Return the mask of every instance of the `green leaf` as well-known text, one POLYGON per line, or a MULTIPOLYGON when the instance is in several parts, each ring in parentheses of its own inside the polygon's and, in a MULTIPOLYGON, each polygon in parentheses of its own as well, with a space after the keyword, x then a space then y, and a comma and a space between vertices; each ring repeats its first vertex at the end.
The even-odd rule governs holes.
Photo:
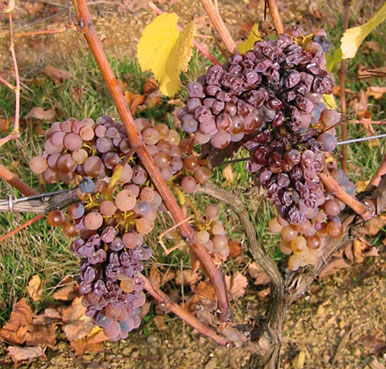
POLYGON ((331 109, 335 110, 337 107, 335 99, 333 95, 332 94, 326 95, 328 94, 323 94, 322 97, 323 101, 329 110, 330 109, 331 109))
POLYGON ((341 40, 342 58, 343 59, 353 58, 364 39, 381 23, 386 19, 386 1, 379 11, 366 23, 361 26, 351 28, 346 30, 341 40))
POLYGON ((333 55, 327 54, 325 55, 326 59, 326 70, 330 72, 333 70, 334 66, 342 60, 342 49, 340 48, 334 51, 333 55))

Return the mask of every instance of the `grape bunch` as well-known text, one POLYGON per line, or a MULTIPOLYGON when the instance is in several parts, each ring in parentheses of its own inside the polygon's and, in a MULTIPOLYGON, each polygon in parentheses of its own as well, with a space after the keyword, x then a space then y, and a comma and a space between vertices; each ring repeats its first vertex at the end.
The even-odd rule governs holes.
POLYGON ((185 107, 179 111, 178 116, 185 131, 195 135, 195 141, 200 144, 210 143, 214 148, 223 149, 233 142, 241 141, 245 136, 253 133, 265 125, 270 128, 281 127, 292 132, 308 127, 312 118, 313 106, 323 94, 330 94, 335 80, 325 69, 326 61, 323 53, 328 47, 328 41, 323 31, 315 32, 313 38, 305 36, 299 28, 295 28, 287 33, 279 35, 277 40, 255 42, 253 50, 247 52, 243 55, 232 55, 223 66, 215 65, 209 67, 207 73, 188 85, 188 97, 185 107))
POLYGON ((143 268, 142 261, 151 258, 151 250, 144 244, 143 236, 151 232, 162 203, 161 197, 148 183, 146 170, 136 163, 122 123, 115 123, 110 117, 102 116, 95 122, 88 118, 80 122, 73 118, 52 124, 46 135, 43 154, 33 158, 30 162, 31 171, 41 175, 44 182, 53 183, 60 180, 77 186, 76 197, 66 211, 54 210, 47 215, 47 222, 52 226, 61 226, 65 234, 70 237, 76 237, 71 246, 72 253, 81 259, 79 281, 79 291, 88 316, 92 317, 94 323, 103 328, 106 335, 111 341, 126 338, 129 332, 140 325, 139 308, 145 303, 144 282, 140 275, 143 268))
POLYGON ((152 126, 149 120, 141 118, 136 120, 136 125, 142 136, 147 149, 152 156, 155 164, 159 169, 164 180, 168 182, 182 174, 181 186, 184 192, 189 193, 195 192, 198 184, 204 184, 208 182, 211 177, 211 172, 208 168, 205 161, 193 152, 194 147, 193 140, 187 138, 181 139, 177 131, 169 128, 166 124, 157 124, 152 126))
POLYGON ((271 220, 269 228, 273 233, 281 232, 282 241, 279 248, 286 254, 292 254, 287 262, 290 269, 295 270, 302 266, 315 263, 326 242, 326 236, 338 237, 344 232, 338 215, 344 207, 343 203, 327 192, 318 176, 324 170, 330 169, 348 193, 352 194, 356 187, 335 167, 328 165, 326 158, 337 146, 335 126, 340 123, 340 114, 333 110, 328 110, 322 101, 322 94, 331 94, 334 83, 334 77, 326 71, 325 53, 330 46, 324 30, 317 30, 311 35, 305 35, 299 27, 294 27, 274 40, 256 42, 253 49, 242 55, 232 55, 223 66, 214 65, 208 68, 207 73, 188 85, 186 106, 177 113, 183 129, 193 135, 196 143, 210 145, 216 149, 224 149, 233 142, 239 142, 249 151, 250 157, 246 167, 251 174, 256 174, 260 183, 267 191, 267 195, 277 208, 278 216, 271 220))

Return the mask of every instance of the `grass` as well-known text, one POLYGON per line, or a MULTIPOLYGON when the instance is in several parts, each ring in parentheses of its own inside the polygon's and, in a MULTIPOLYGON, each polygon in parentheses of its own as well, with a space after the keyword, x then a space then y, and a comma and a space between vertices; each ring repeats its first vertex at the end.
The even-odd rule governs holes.
MULTIPOLYGON (((118 117, 102 78, 92 57, 87 53, 80 53, 58 67, 69 71, 73 77, 58 86, 48 78, 37 75, 27 75, 28 79, 23 80, 21 103, 21 119, 26 129, 20 140, 10 143, 0 150, 2 163, 33 187, 39 187, 38 179, 29 172, 27 163, 31 157, 40 153, 43 136, 37 134, 34 123, 25 124, 24 118, 33 106, 40 106, 46 109, 56 108, 56 120, 62 120, 72 116, 80 119, 89 115, 94 119, 102 115, 111 115, 114 119, 118 117)), ((0 326, 8 319, 13 303, 22 296, 26 296, 26 287, 29 280, 34 274, 39 274, 45 285, 45 296, 43 303, 49 302, 49 290, 68 275, 75 275, 78 270, 78 261, 69 252, 69 241, 57 230, 50 228, 43 219, 4 242, 0 246, 1 259, 0 266, 0 326)), ((231 165, 232 171, 236 179, 233 183, 224 181, 222 172, 224 167, 216 168, 212 181, 228 190, 234 190, 245 195, 259 239, 274 259, 278 261, 283 257, 277 247, 277 237, 266 233, 267 226, 272 214, 272 208, 267 200, 262 198, 257 187, 254 192, 250 192, 253 181, 244 168, 244 162, 231 165)), ((367 179, 374 172, 385 153, 384 144, 374 148, 368 143, 348 146, 348 153, 350 168, 350 177, 355 181, 367 179)), ((172 220, 164 214, 159 221, 153 235, 147 239, 154 250, 154 255, 150 263, 157 266, 162 270, 169 268, 179 270, 181 258, 185 267, 189 267, 190 257, 184 249, 180 249, 165 257, 159 247, 156 235, 172 225, 172 220)), ((382 66, 386 56, 385 50, 367 54, 361 48, 355 59, 348 61, 347 87, 356 92, 371 86, 383 84, 381 80, 358 81, 355 76, 357 65, 376 67, 382 66)), ((140 93, 144 82, 150 76, 141 72, 137 63, 124 57, 109 57, 114 72, 130 91, 140 93)), ((245 237, 238 222, 225 204, 219 204, 221 211, 221 217, 229 237, 245 243, 245 237)), ((195 51, 187 73, 181 77, 184 85, 205 72, 210 63, 195 51)), ((1 233, 6 233, 32 217, 32 215, 3 213, 0 217, 1 233)), ((12 117, 14 113, 13 96, 4 86, 0 85, 0 107, 1 117, 6 118, 12 117)), ((370 99, 369 109, 374 120, 385 120, 386 101, 370 99)), ((171 111, 166 99, 160 107, 146 110, 141 115, 158 121, 171 111)), ((337 26, 327 30, 331 38, 334 48, 338 47, 341 34, 341 18, 337 17, 337 26)), ((386 33, 385 26, 381 26, 367 38, 382 45, 386 33)), ((1 198, 8 196, 20 197, 18 193, 6 183, 0 182, 1 198)), ((203 210, 212 200, 204 196, 195 195, 191 198, 199 209, 203 210)), ((349 124, 349 137, 356 137, 364 135, 363 128, 358 125, 349 124)), ((225 272, 235 271, 236 266, 232 260, 225 265, 225 272)), ((46 186, 45 191, 52 191, 60 186, 46 186)), ((150 317, 145 330, 153 330, 150 317)), ((234 157, 246 157, 246 152, 240 151, 234 157)), ((386 131, 383 126, 377 126, 376 131, 381 133, 386 131)), ((183 99, 187 92, 183 89, 179 97, 183 99)), ((170 113, 168 119, 169 126, 173 124, 170 113)), ((350 118, 353 118, 353 112, 350 108, 350 118)), ((43 124, 43 128, 47 128, 49 124, 43 124)))

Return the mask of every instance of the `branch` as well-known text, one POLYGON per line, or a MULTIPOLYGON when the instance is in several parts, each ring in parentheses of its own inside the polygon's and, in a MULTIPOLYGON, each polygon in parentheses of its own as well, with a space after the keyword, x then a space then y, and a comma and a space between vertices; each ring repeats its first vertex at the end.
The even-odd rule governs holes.
MULTIPOLYGON (((153 182, 168 209, 171 213, 176 223, 182 222, 185 218, 174 197, 164 180, 159 170, 154 163, 151 156, 143 144, 141 135, 137 129, 132 116, 128 109, 124 97, 104 52, 93 25, 85 0, 74 0, 74 3, 80 29, 85 37, 102 74, 127 132, 130 145, 135 149, 138 156, 153 182)), ((203 245, 198 242, 192 229, 188 223, 182 223, 179 228, 182 236, 197 256, 207 271, 216 291, 220 312, 220 319, 226 322, 230 317, 230 309, 225 286, 221 271, 215 265, 208 252, 203 245)))
POLYGON ((145 290, 158 302, 171 311, 180 318, 195 329, 201 334, 211 339, 220 345, 229 347, 232 343, 226 339, 222 336, 218 335, 215 331, 204 324, 186 310, 176 303, 170 300, 168 296, 150 282, 145 276, 141 275, 141 276, 145 283, 145 290))
POLYGON ((330 174, 324 173, 320 173, 319 177, 323 183, 329 193, 330 193, 342 201, 365 220, 369 220, 373 216, 373 212, 361 202, 354 197, 350 195, 343 189, 339 185, 333 178, 330 174))
POLYGON ((381 177, 386 174, 386 154, 381 164, 378 168, 376 172, 371 179, 368 184, 366 188, 366 191, 371 189, 372 185, 373 186, 377 187, 379 184, 381 180, 381 177))
POLYGON ((204 193, 225 203, 235 212, 239 219, 247 237, 249 250, 254 260, 264 271, 270 279, 270 289, 271 287, 270 301, 267 312, 266 328, 261 337, 261 345, 259 338, 260 355, 265 356, 264 361, 267 362, 267 367, 269 367, 278 360, 282 336, 283 324, 285 316, 284 293, 284 281, 276 264, 266 253, 264 249, 257 239, 255 228, 250 220, 249 213, 247 209, 239 197, 224 190, 211 183, 199 187, 198 192, 204 193), (267 339, 271 343, 267 346, 267 339))
POLYGON ((211 0, 200 0, 200 1, 208 15, 216 31, 217 31, 227 50, 230 54, 234 54, 238 53, 238 50, 236 44, 231 35, 215 6, 211 0))
MULTIPOLYGON (((340 97, 341 101, 342 125, 342 132, 341 137, 344 142, 347 138, 347 113, 345 85, 346 65, 346 60, 342 59, 340 65, 339 75, 340 81, 340 97)), ((344 15, 343 24, 343 32, 345 32, 348 27, 349 21, 349 8, 350 0, 343 0, 343 17, 344 15)), ((343 171, 347 174, 347 154, 346 147, 344 144, 342 147, 342 157, 341 162, 343 171)))
POLYGON ((41 194, 17 199, 12 198, 0 200, 0 212, 6 212, 6 211, 23 213, 21 212, 36 213, 47 213, 53 210, 66 208, 73 203, 79 201, 76 195, 76 189, 71 190, 67 190, 41 194))
POLYGON ((20 226, 14 229, 10 232, 5 235, 0 237, 0 242, 1 242, 9 238, 23 229, 38 221, 43 218, 44 218, 45 215, 43 214, 39 214, 34 217, 20 226))
POLYGON ((10 39, 10 51, 12 58, 14 68, 16 85, 14 86, 10 85, 9 83, 5 83, 4 79, 0 80, 15 93, 15 107, 14 126, 12 132, 7 136, 1 139, 0 140, 0 147, 10 140, 20 138, 19 127, 20 103, 20 80, 17 61, 14 48, 13 25, 12 11, 15 4, 12 5, 13 0, 8 2, 8 7, 12 7, 12 9, 9 13, 9 25, 10 31, 9 29, 10 39))
POLYGON ((14 174, 11 172, 6 168, 0 164, 0 178, 1 178, 7 182, 21 192, 23 195, 28 196, 38 195, 38 192, 36 191, 27 184, 21 180, 14 174))
MULTIPOLYGON (((193 38, 193 43, 196 48, 207 58, 213 63, 219 65, 221 65, 221 63, 202 45, 197 41, 193 38)), ((156 14, 160 15, 164 12, 159 8, 151 1, 150 0, 147 4, 151 10, 152 9, 156 14)), ((181 26, 177 24, 177 28, 181 31, 182 31, 182 27, 181 26)))
POLYGON ((270 12, 276 31, 278 35, 284 33, 284 28, 275 0, 266 0, 269 8, 270 12))

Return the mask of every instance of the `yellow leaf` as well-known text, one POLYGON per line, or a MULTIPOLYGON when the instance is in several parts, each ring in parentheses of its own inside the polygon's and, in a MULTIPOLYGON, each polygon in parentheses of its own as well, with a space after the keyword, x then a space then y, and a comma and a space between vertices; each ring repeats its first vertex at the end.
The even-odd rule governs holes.
POLYGON ((324 102, 328 109, 333 109, 334 111, 337 107, 335 99, 333 95, 332 94, 328 95, 324 94, 325 95, 322 95, 323 102, 324 102))
POLYGON ((258 29, 258 25, 256 22, 255 24, 252 28, 247 38, 243 41, 238 44, 238 49, 241 54, 245 54, 249 50, 253 49, 255 42, 261 40, 261 36, 259 31, 258 29))
POLYGON ((167 96, 174 96, 180 88, 180 83, 179 74, 187 69, 189 61, 192 55, 193 42, 193 38, 195 31, 195 27, 193 22, 187 25, 185 29, 180 33, 177 28, 177 24, 178 16, 174 13, 164 13, 157 17, 143 30, 142 35, 137 47, 137 57, 142 71, 151 70, 155 78, 160 84, 160 92, 167 96))
POLYGON ((375 28, 386 19, 386 1, 379 11, 366 23, 361 26, 351 28, 346 30, 341 40, 342 58, 343 59, 353 58, 364 39, 372 32, 374 28, 375 28))
POLYGON ((27 287, 27 291, 29 295, 34 302, 39 301, 42 295, 43 291, 43 283, 40 278, 39 275, 34 275, 29 282, 27 287))

